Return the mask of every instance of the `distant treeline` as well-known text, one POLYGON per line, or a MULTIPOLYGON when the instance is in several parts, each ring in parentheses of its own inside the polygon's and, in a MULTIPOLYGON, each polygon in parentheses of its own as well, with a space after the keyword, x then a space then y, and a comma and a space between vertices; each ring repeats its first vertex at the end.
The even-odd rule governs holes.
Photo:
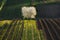
MULTIPOLYGON (((35 5, 35 6, 37 10, 37 14, 36 18, 59 18, 60 16, 60 4, 56 3, 52 4, 47 4, 39 5, 41 4, 35 5)), ((4 9, 0 12, 0 20, 8 19, 21 18, 22 18, 21 7, 13 9, 11 9, 7 10, 7 6, 6 8, 2 8, 4 9)))

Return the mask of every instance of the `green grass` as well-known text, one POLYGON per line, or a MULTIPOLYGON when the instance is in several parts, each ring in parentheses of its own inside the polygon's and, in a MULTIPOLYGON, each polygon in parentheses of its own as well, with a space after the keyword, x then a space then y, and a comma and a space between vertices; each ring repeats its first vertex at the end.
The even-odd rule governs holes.
MULTIPOLYGON (((12 20, 9 21, 9 19, 7 23, 8 24, 7 27, 5 29, 2 29, 2 31, 0 30, 1 31, 1 34, 0 34, 0 40, 4 39, 4 40, 19 40, 21 36, 21 40, 44 40, 44 35, 43 35, 43 31, 42 30, 39 30, 37 29, 36 21, 35 20, 24 20, 24 25, 23 26, 24 26, 23 32, 22 32, 22 36, 20 34, 22 29, 22 24, 21 24, 23 21, 22 20, 21 21, 19 20, 16 23, 15 22, 13 23, 10 29, 9 32, 7 32, 7 34, 6 34, 7 36, 6 37, 4 36, 10 24, 11 24, 12 20), (3 37, 5 37, 5 39, 3 37), (14 23, 15 23, 15 24, 14 23)), ((1 23, 0 24, 2 24, 2 28, 4 24, 6 23, 6 20, 5 21, 1 21, 1 23)), ((1 25, 0 25, 1 26, 1 25)), ((1 27, 0 28, 1 28, 1 27)))

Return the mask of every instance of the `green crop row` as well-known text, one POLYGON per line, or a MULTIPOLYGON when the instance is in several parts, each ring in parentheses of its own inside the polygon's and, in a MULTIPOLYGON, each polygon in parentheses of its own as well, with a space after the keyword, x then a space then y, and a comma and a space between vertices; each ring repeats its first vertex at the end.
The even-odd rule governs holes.
MULTIPOLYGON (((9 23, 11 24, 6 24, 2 26, 2 27, 6 27, 1 29, 0 30, 0 40, 4 40, 2 39, 7 40, 44 40, 44 39, 43 31, 42 30, 38 30, 37 28, 36 21, 34 20, 22 20, 24 21, 18 20, 15 20, 13 23, 13 21, 9 23)), ((1 27, 0 27, 0 28, 1 28, 1 27)))

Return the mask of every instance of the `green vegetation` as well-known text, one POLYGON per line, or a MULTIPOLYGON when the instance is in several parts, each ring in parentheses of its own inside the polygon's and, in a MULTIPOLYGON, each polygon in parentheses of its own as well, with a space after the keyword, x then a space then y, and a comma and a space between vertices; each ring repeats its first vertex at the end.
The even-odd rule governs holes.
MULTIPOLYGON (((24 24, 23 25, 23 20, 17 20, 13 21, 9 20, 11 21, 7 20, 9 21, 7 22, 2 21, 1 22, 1 24, 3 24, 2 26, 2 30, 0 26, 0 40, 4 40, 2 39, 7 40, 21 40, 19 39, 24 40, 44 40, 44 35, 42 30, 38 30, 37 28, 36 21, 34 20, 24 20, 24 24), (2 22, 4 22, 4 25, 3 23, 2 22), (23 28, 23 26, 24 26, 24 27, 23 28), (5 27, 5 28, 4 29, 4 27, 5 27), (22 29, 23 29, 23 30, 22 31, 22 29)), ((6 20, 5 19, 5 21, 6 21, 6 20)))
POLYGON ((5 23, 9 24, 13 21, 9 20, 2 20, 4 21, 0 21, 0 27, 2 27, 5 23))

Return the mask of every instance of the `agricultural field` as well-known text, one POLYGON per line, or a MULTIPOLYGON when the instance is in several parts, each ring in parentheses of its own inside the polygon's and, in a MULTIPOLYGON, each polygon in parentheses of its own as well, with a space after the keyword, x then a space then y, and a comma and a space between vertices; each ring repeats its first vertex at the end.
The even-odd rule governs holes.
POLYGON ((42 29, 38 30, 36 22, 36 20, 2 20, 4 21, 0 21, 0 40, 44 40, 45 39, 44 36, 42 29))

